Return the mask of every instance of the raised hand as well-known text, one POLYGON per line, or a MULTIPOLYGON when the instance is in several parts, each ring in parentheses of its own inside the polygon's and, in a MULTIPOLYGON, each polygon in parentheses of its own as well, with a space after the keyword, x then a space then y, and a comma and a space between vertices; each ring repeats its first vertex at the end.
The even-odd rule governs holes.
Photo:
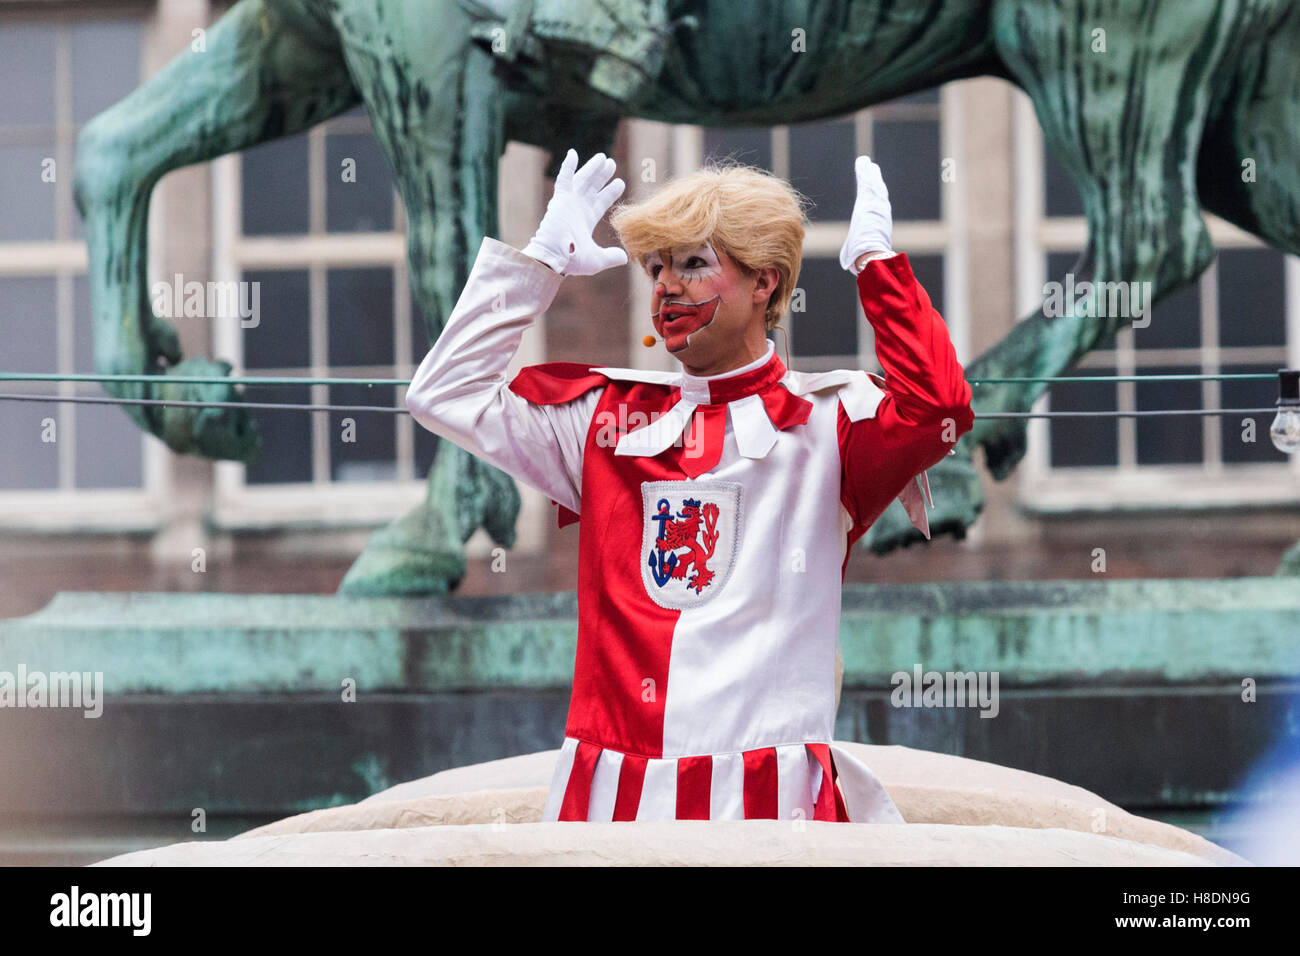
POLYGON ((595 226, 624 191, 625 183, 620 179, 609 180, 616 168, 614 160, 598 152, 579 169, 577 152, 570 148, 559 170, 553 195, 536 233, 523 251, 562 275, 593 275, 605 269, 626 264, 629 256, 622 248, 597 246, 592 236, 595 226))
POLYGON ((857 274, 856 261, 865 253, 892 253, 892 213, 887 190, 879 167, 866 156, 859 156, 855 163, 857 194, 847 237, 840 253, 840 261, 843 269, 857 274))

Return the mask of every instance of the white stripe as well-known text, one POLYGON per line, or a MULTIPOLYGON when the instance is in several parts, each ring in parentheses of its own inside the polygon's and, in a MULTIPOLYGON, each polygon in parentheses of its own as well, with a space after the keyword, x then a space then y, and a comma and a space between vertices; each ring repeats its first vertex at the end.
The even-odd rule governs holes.
POLYGON ((743 794, 744 772, 743 753, 721 753, 712 757, 711 793, 710 798, 710 818, 715 820, 720 819, 744 819, 744 805, 743 794))
POLYGON ((544 822, 557 822, 578 745, 578 740, 566 737, 558 755, 550 789, 542 818, 544 822))
POLYGON ((778 818, 782 820, 813 820, 813 803, 811 797, 809 760, 814 759, 803 744, 776 747, 778 783, 778 818))
POLYGON ((587 819, 591 822, 612 822, 618 791, 618 785, 623 755, 616 751, 605 749, 600 754, 594 771, 587 819))
MULTIPOLYGON (((912 524, 923 533, 927 540, 931 538, 924 494, 921 484, 921 474, 906 485, 898 497, 912 524)), ((928 478, 925 486, 928 490, 928 478)))
POLYGON ((648 759, 636 820, 676 820, 677 776, 677 759, 648 759))
MULTIPOLYGON (((722 554, 727 539, 720 537, 709 569, 731 566, 725 584, 708 601, 681 611, 673 630, 664 713, 662 755, 675 757, 752 750, 784 743, 833 740, 835 701, 834 669, 840 617, 840 579, 846 541, 840 515, 841 460, 835 436, 840 408, 833 397, 816 397, 807 429, 786 429, 764 459, 745 459, 729 441, 717 468, 710 473, 710 481, 741 483, 743 529, 733 555, 722 554)), ((627 572, 649 574, 642 565, 627 572)))

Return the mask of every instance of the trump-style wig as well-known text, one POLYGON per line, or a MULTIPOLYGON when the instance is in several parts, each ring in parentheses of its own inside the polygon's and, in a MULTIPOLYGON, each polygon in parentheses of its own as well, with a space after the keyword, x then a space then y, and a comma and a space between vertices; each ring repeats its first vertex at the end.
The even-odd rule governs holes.
POLYGON ((777 269, 778 282, 765 310, 765 326, 770 329, 777 325, 789 305, 800 271, 808 201, 786 181, 764 170, 727 160, 711 162, 697 171, 672 179, 646 201, 620 204, 609 219, 629 257, 645 265, 645 257, 656 251, 690 248, 708 242, 718 251, 729 256, 747 277, 768 266, 777 269))

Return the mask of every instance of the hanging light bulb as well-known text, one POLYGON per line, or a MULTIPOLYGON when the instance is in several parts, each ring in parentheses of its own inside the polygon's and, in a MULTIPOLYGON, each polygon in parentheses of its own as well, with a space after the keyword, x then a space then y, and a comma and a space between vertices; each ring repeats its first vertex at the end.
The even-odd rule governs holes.
POLYGON ((1292 454, 1300 449, 1300 370, 1280 369, 1279 374, 1279 388, 1278 411, 1270 429, 1270 438, 1277 449, 1286 454, 1292 454))

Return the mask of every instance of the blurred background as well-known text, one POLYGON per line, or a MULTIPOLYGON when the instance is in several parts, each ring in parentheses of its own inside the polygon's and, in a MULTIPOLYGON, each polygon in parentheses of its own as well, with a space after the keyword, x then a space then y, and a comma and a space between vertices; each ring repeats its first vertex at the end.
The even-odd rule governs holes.
MULTIPOLYGON (((31 615, 61 591, 332 593, 372 532, 420 501, 435 444, 408 416, 360 416, 356 443, 339 442, 339 415, 257 411, 265 452, 251 466, 177 456, 139 430, 118 407, 0 403, 0 618, 31 615), (32 419, 55 416, 61 441, 42 444, 32 419), (195 547, 207 551, 206 572, 190 567, 195 547)), ((1077 191, 1044 147, 1028 100, 1004 81, 976 78, 831 121, 762 129, 714 129, 625 121, 614 153, 633 199, 711 157, 732 156, 784 176, 814 201, 801 278, 806 310, 786 320, 795 369, 877 368, 870 328, 837 259, 854 198, 853 157, 869 153, 882 167, 893 201, 896 240, 944 316, 963 364, 992 346, 1040 301, 1044 282, 1069 272, 1087 237, 1077 191)), ((248 375, 410 377, 431 343, 408 289, 403 210, 365 112, 360 108, 310 131, 166 176, 153 195, 150 281, 240 279, 260 282, 262 320, 256 329, 200 318, 176 320, 185 353, 226 359, 248 375), (355 160, 354 183, 337 174, 344 159, 355 160)), ((1261 416, 1250 444, 1238 419, 1184 417, 1035 421, 1026 459, 1007 482, 985 478, 985 513, 964 541, 942 539, 880 558, 860 549, 848 563, 849 582, 1026 581, 1093 577, 1094 550, 1104 547, 1109 578, 1225 578, 1272 574, 1284 550, 1300 537, 1300 457, 1289 462, 1267 439, 1269 419, 1261 416)), ((85 246, 71 195, 78 130, 188 45, 194 25, 214 21, 226 6, 201 0, 110 2, 0 2, 0 370, 93 373, 85 246), (39 174, 48 157, 58 171, 52 183, 39 174)), ((1211 217, 1218 257, 1200 281, 1159 305, 1148 328, 1123 330, 1074 371, 1095 374, 1257 372, 1300 366, 1300 262, 1211 217)), ((629 268, 564 283, 556 303, 530 332, 515 365, 567 360, 619 366, 667 367, 665 354, 639 344, 649 327, 645 276, 629 268)), ((572 590, 578 526, 557 530, 551 505, 523 488, 525 507, 508 575, 492 573, 487 538, 475 537, 462 596, 572 590)), ((1277 398, 1275 382, 1060 385, 1039 406, 1044 409, 1267 406, 1277 398)), ((502 238, 521 248, 539 220, 549 193, 542 152, 513 143, 502 161, 502 238)), ((398 404, 399 389, 248 389, 251 401, 398 404)), ((48 386, 16 383, 6 389, 44 392, 48 386)))

